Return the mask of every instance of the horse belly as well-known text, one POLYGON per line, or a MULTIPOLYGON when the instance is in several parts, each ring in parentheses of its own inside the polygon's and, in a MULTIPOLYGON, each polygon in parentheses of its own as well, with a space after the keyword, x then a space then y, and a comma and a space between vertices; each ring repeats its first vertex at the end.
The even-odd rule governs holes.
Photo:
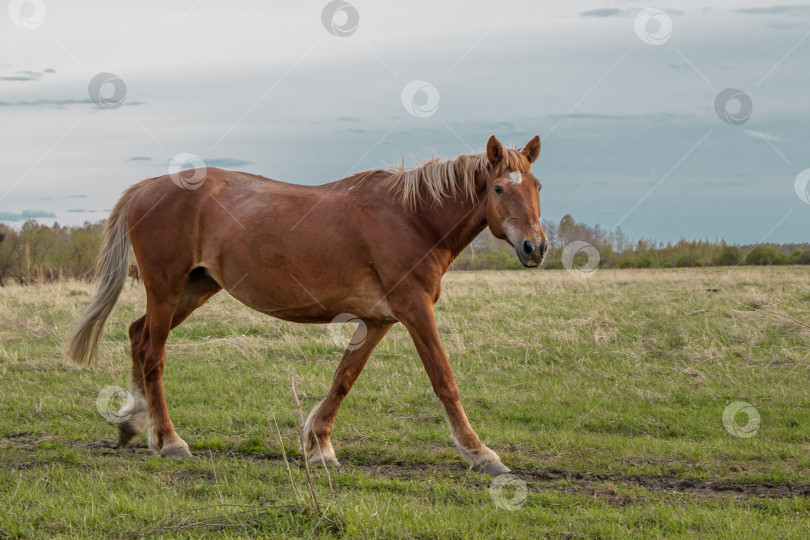
POLYGON ((355 270, 352 274, 337 268, 331 271, 322 267, 308 271, 301 271, 301 267, 285 264, 278 268, 265 268, 260 271, 239 265, 226 263, 217 271, 208 267, 209 274, 222 285, 227 292, 242 303, 256 310, 281 319, 296 322, 319 323, 329 322, 339 315, 348 314, 365 320, 394 321, 381 286, 374 278, 373 274, 355 270))

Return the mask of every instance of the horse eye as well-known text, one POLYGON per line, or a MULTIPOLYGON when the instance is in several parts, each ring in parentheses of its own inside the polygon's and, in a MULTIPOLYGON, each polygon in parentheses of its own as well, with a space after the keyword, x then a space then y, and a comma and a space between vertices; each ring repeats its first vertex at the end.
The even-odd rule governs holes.
POLYGON ((495 186, 494 189, 495 193, 498 194, 502 194, 504 190, 503 189, 501 186, 495 186))

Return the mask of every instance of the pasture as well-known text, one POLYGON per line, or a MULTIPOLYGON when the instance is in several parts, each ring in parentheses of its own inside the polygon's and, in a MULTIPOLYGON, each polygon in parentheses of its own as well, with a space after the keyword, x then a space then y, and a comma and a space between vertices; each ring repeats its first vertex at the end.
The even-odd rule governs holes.
MULTIPOLYGON (((219 294, 170 335, 164 379, 168 407, 178 433, 188 442, 195 457, 176 461, 150 455, 142 434, 129 449, 117 450, 115 426, 98 412, 99 391, 110 385, 125 387, 129 364, 127 325, 143 313, 145 301, 141 286, 128 284, 106 330, 98 370, 78 370, 61 361, 62 343, 89 300, 91 286, 81 282, 0 289, 0 537, 94 536, 131 538, 145 535, 350 538, 671 537, 807 538, 810 528, 810 267, 736 268, 597 271, 591 279, 576 278, 565 271, 451 272, 445 276, 443 294, 436 307, 439 326, 473 428, 513 471, 514 479, 498 493, 488 476, 467 472, 450 438, 442 411, 407 332, 398 324, 381 342, 340 410, 332 437, 341 469, 311 466, 312 486, 320 506, 316 508, 307 485, 298 436, 299 419, 289 383, 293 374, 304 414, 324 397, 350 333, 332 328, 285 323, 254 312, 224 294, 219 294), (734 402, 749 402, 759 413, 760 423, 737 437, 724 428, 723 411, 734 402)), ((743 426, 751 418, 742 413, 733 419, 743 426)))

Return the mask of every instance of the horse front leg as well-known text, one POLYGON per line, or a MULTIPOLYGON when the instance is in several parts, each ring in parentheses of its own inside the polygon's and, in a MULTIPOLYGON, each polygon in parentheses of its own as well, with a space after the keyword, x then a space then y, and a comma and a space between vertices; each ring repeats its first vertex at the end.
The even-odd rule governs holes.
POLYGON ((404 324, 409 332, 431 381, 435 393, 441 402, 455 443, 464 458, 468 462, 470 469, 496 476, 511 471, 502 462, 496 453, 483 444, 471 426, 460 401, 460 393, 439 336, 432 304, 427 300, 421 304, 411 305, 402 313, 395 313, 404 324))
POLYGON ((322 460, 340 466, 331 443, 331 433, 338 410, 343 400, 350 390, 366 363, 373 350, 391 327, 391 324, 379 325, 369 325, 361 324, 357 328, 347 349, 334 375, 331 387, 325 399, 313 408, 306 421, 304 428, 307 453, 311 456, 309 461, 318 462, 322 460))

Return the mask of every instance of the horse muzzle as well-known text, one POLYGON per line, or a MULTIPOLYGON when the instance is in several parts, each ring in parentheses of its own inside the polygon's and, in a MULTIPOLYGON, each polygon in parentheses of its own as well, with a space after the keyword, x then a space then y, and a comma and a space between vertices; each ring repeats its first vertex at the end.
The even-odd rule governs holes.
POLYGON ((538 267, 542 262, 544 257, 548 250, 548 241, 543 241, 533 242, 525 238, 515 249, 517 255, 521 263, 525 267, 531 268, 538 267))

